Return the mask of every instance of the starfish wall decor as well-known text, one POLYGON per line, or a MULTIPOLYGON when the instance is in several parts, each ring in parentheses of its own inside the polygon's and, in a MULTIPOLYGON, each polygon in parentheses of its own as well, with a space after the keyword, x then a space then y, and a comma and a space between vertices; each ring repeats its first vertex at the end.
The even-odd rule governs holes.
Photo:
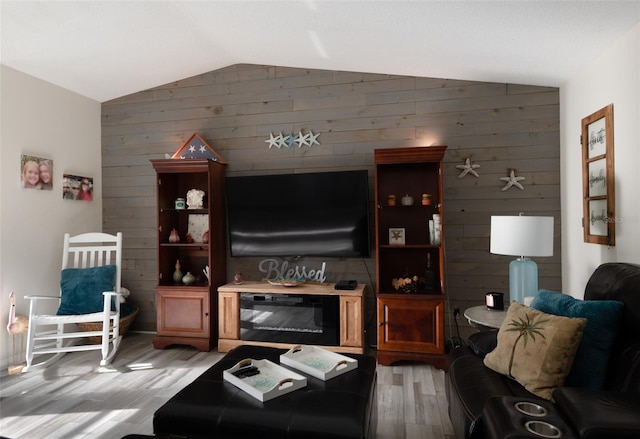
POLYGON ((500 177, 500 180, 506 182, 506 184, 501 190, 501 191, 505 191, 514 186, 522 190, 524 190, 524 189, 523 185, 518 182, 525 180, 525 177, 517 177, 515 174, 516 170, 514 169, 510 169, 510 173, 509 177, 500 177))
POLYGON ((320 133, 315 134, 311 131, 305 134, 304 134, 300 130, 297 135, 291 133, 289 134, 278 133, 277 136, 270 132, 270 137, 264 142, 269 144, 269 150, 273 147, 279 148, 290 148, 296 145, 300 148, 304 145, 310 147, 314 144, 319 145, 318 138, 320 133))
POLYGON ((480 167, 480 165, 476 164, 472 164, 469 157, 468 156, 465 160, 465 164, 461 165, 456 165, 456 168, 462 170, 462 171, 458 177, 458 179, 460 179, 464 177, 468 174, 470 174, 478 178, 479 176, 477 172, 474 170, 480 167))

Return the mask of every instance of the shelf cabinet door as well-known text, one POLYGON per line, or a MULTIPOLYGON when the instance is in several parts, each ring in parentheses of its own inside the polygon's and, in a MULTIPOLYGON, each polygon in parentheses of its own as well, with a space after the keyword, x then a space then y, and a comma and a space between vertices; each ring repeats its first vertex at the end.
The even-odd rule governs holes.
POLYGON ((211 319, 210 310, 210 298, 208 288, 157 288, 157 319, 158 325, 157 330, 159 336, 210 338, 211 319))
POLYGON ((439 354, 444 353, 444 301, 440 299, 428 299, 417 296, 407 297, 396 295, 399 297, 390 297, 386 296, 378 298, 378 350, 439 354))
POLYGON ((218 296, 219 316, 218 320, 219 324, 218 335, 220 339, 240 340, 240 292, 219 292, 218 296))
POLYGON ((345 346, 362 348, 364 342, 363 339, 364 328, 363 323, 363 302, 362 297, 354 296, 340 296, 340 345, 345 346))

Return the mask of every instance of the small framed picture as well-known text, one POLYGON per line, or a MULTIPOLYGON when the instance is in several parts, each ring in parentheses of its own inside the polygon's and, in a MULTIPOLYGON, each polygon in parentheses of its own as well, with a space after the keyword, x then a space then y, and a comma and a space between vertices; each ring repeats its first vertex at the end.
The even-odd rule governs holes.
POLYGON ((21 187, 23 188, 47 190, 53 190, 53 160, 29 155, 22 155, 20 167, 21 173, 21 187))
POLYGON ((207 214, 192 214, 188 216, 188 232, 193 240, 193 242, 200 243, 204 242, 204 233, 209 230, 209 222, 207 214))
POLYGON ((405 228, 389 228, 389 244, 392 245, 405 245, 405 228))
POLYGON ((63 199, 86 201, 93 201, 93 178, 68 174, 63 174, 63 180, 62 184, 63 190, 63 199))

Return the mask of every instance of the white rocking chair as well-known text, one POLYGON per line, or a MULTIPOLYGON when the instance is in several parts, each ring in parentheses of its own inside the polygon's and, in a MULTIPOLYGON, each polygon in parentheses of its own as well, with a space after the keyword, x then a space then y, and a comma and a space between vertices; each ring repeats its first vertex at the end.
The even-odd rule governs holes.
POLYGON ((117 352, 122 337, 120 333, 121 272, 122 258, 122 233, 118 232, 116 236, 104 233, 86 233, 71 237, 68 233, 64 235, 64 246, 62 262, 62 278, 59 296, 25 296, 30 302, 26 360, 27 364, 22 372, 26 372, 33 367, 45 367, 56 361, 68 352, 100 350, 102 354, 101 367, 110 364, 117 352), (59 305, 58 314, 38 314, 39 301, 57 300, 59 305), (102 330, 83 331, 76 323, 91 323, 102 323, 102 330), (33 364, 34 355, 55 354, 40 363, 33 364), (101 337, 101 344, 91 343, 90 337, 101 337))

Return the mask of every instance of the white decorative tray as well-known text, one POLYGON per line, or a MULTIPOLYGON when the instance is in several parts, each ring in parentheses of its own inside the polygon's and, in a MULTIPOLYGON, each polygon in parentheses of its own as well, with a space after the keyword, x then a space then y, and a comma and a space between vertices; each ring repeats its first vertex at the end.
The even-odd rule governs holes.
POLYGON ((265 360, 244 359, 231 368, 223 371, 223 376, 224 380, 229 382, 260 401, 264 402, 307 386, 307 380, 305 377, 265 359, 265 360))
POLYGON ((317 378, 325 381, 357 368, 358 364, 357 360, 352 358, 317 347, 313 346, 300 346, 295 346, 285 353, 280 356, 280 360, 281 364, 285 364, 317 378))

